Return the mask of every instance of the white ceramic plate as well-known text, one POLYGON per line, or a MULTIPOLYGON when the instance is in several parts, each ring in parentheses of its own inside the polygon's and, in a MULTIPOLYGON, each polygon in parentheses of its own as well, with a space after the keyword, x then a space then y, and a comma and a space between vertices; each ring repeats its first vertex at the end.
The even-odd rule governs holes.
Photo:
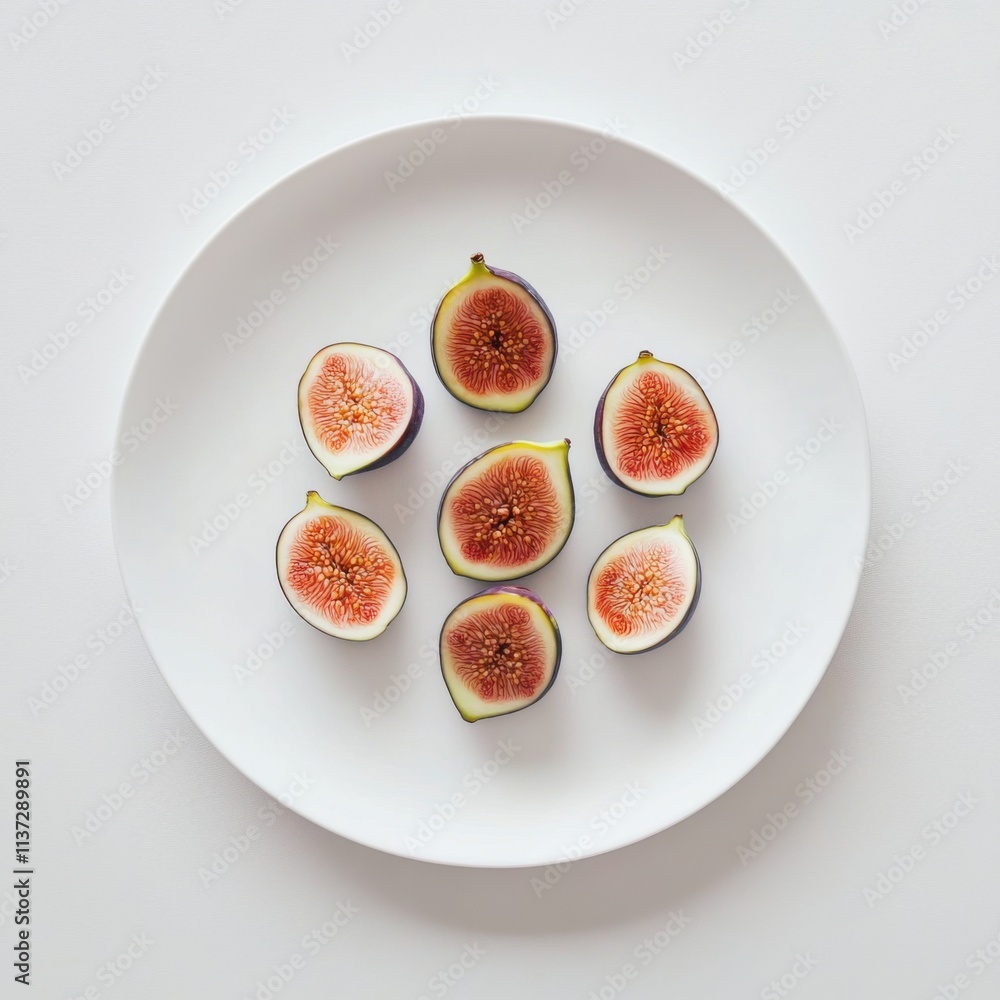
POLYGON ((773 747, 814 691, 842 635, 855 594, 870 515, 869 457, 861 399, 841 343, 798 273, 760 230, 712 189, 651 151, 575 125, 528 119, 486 117, 412 125, 372 137, 322 157, 276 185, 227 224, 185 271, 152 325, 128 388, 120 432, 145 424, 146 438, 117 469, 113 495, 114 527, 124 579, 150 651, 182 705, 218 749, 260 787, 328 830, 385 851, 442 863, 495 867, 535 865, 612 850, 676 824, 731 787, 773 747), (479 588, 447 570, 435 537, 436 503, 451 472, 484 448, 514 438, 546 440, 569 436, 578 507, 576 526, 562 555, 528 581, 557 615, 565 645, 560 677, 545 699, 522 713, 469 725, 456 713, 438 671, 438 627, 455 603, 479 588), (553 380, 528 412, 501 418, 464 407, 447 394, 434 375, 428 348, 428 322, 440 294, 463 274, 474 251, 534 283, 557 319, 561 348, 553 380), (396 542, 411 586, 403 611, 384 635, 369 643, 340 642, 308 627, 285 603, 274 573, 274 542, 284 522, 302 507, 307 489, 375 518, 396 542), (704 385, 719 417, 721 445, 712 468, 682 498, 645 499, 611 486, 599 469, 592 438, 593 409, 608 380, 644 348, 691 371, 704 385), (335 483, 305 449, 296 416, 296 382, 316 349, 338 340, 359 340, 394 349, 425 390, 427 419, 405 457, 383 469, 335 483), (588 568, 607 543, 627 530, 664 521, 681 512, 704 565, 701 603, 686 630, 666 647, 623 658, 603 650, 587 622, 584 595, 588 568))

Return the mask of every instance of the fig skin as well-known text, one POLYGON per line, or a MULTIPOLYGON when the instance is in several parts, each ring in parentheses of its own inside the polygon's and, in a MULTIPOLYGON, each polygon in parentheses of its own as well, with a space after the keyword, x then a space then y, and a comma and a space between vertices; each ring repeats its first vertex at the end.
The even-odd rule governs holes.
POLYGON ((607 551, 619 542, 628 537, 656 527, 666 527, 675 521, 679 521, 679 530, 690 546, 695 561, 695 585, 690 604, 684 616, 664 638, 649 646, 630 650, 616 649, 607 644, 595 628, 595 634, 600 642, 610 651, 619 655, 638 655, 660 648, 681 633, 690 621, 698 605, 702 587, 702 570, 700 558, 696 547, 684 528, 682 515, 676 515, 664 525, 654 525, 628 532, 614 540, 605 547, 595 560, 585 586, 585 601, 590 619, 590 598, 589 591, 590 579, 597 565, 607 551))
POLYGON ((346 472, 341 475, 334 475, 326 466, 321 456, 314 453, 303 419, 301 404, 297 408, 299 424, 310 451, 332 478, 338 481, 350 476, 384 467, 402 456, 414 441, 421 427, 425 411, 424 397, 421 389, 406 366, 395 354, 380 348, 358 342, 339 342, 322 348, 314 354, 299 381, 297 391, 297 398, 301 400, 301 394, 314 359, 332 347, 354 348, 358 347, 381 352, 396 362, 409 381, 413 395, 413 407, 407 427, 402 437, 389 451, 371 463, 346 472))
POLYGON ((554 684, 560 668, 562 655, 562 639, 558 624, 551 610, 533 590, 515 585, 501 583, 482 590, 460 602, 448 615, 439 635, 439 660, 443 680, 462 719, 469 724, 492 718, 504 718, 522 711, 535 705, 548 693, 554 684), (555 660, 548 682, 529 703, 510 711, 488 716, 469 717, 455 701, 445 673, 443 652, 445 629, 448 620, 457 610, 470 601, 480 597, 505 594, 514 595, 531 601, 538 606, 550 623, 555 643, 555 660))
MULTIPOLYGON (((510 575, 500 579, 486 580, 460 571, 455 568, 444 549, 444 544, 441 538, 441 527, 445 506, 451 488, 468 469, 492 452, 517 445, 539 446, 539 442, 510 441, 487 449, 479 455, 466 462, 451 478, 442 493, 437 512, 438 540, 446 562, 455 575, 482 582, 503 584, 509 581, 529 577, 547 566, 560 554, 567 543, 575 525, 576 507, 575 490, 568 462, 568 452, 571 442, 568 438, 562 439, 567 449, 566 466, 566 485, 570 510, 570 518, 569 527, 562 542, 545 563, 527 573, 521 570, 512 571, 510 575)), ((546 443, 546 447, 553 443, 546 443)))
POLYGON ((448 290, 439 302, 430 325, 430 337, 431 355, 436 374, 444 387, 460 402, 474 409, 490 412, 518 413, 528 409, 544 390, 550 381, 554 372, 558 356, 558 335, 554 317, 545 302, 535 288, 518 274, 487 264, 482 253, 477 252, 470 257, 472 267, 467 275, 448 290), (434 345, 436 327, 442 308, 451 295, 468 281, 484 272, 500 279, 509 281, 522 289, 534 302, 546 319, 551 337, 552 355, 547 376, 537 388, 532 397, 523 406, 513 409, 505 407, 497 408, 486 405, 480 405, 460 397, 454 393, 439 365, 434 345))
POLYGON ((277 579, 282 593, 292 610, 305 622, 318 631, 333 638, 354 642, 370 641, 383 633, 401 612, 408 595, 408 582, 402 560, 393 542, 378 523, 357 511, 331 504, 322 498, 316 491, 310 490, 306 496, 306 505, 286 522, 279 534, 275 547, 275 566, 277 579), (281 547, 284 533, 302 514, 311 509, 318 509, 349 516, 374 527, 386 542, 399 574, 402 591, 402 598, 396 611, 379 632, 369 636, 352 635, 345 632, 332 631, 312 620, 300 609, 299 604, 286 588, 282 572, 281 547))
MULTIPOLYGON (((653 498, 683 495, 690 486, 704 475, 711 466, 718 451, 719 439, 718 421, 713 407, 703 390, 702 393, 715 426, 715 442, 711 458, 702 472, 686 483, 683 489, 676 493, 654 493, 637 489, 621 480, 612 467, 606 456, 603 437, 603 422, 606 400, 609 392, 625 371, 642 361, 658 361, 650 351, 642 350, 635 361, 619 370, 610 381, 602 393, 595 413, 594 428, 595 447, 600 465, 607 476, 614 484, 631 493, 641 496, 653 498)), ((697 384, 693 376, 680 366, 662 362, 682 372, 697 384)))

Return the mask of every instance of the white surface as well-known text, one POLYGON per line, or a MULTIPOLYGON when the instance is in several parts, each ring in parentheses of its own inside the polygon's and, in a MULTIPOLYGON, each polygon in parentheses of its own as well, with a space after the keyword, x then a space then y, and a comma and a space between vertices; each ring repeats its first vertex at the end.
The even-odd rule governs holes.
MULTIPOLYGON (((870 486, 867 432, 857 386, 837 338, 797 274, 761 233, 716 192, 637 146, 576 127, 492 116, 452 130, 444 120, 384 133, 323 158, 289 178, 241 213, 194 261, 157 316, 126 393, 120 435, 170 399, 177 407, 112 479, 113 523, 127 593, 143 611, 138 626, 172 689, 200 729, 240 770, 276 798, 300 768, 317 778, 293 809, 328 829, 391 853, 450 864, 508 867, 561 863, 573 844, 583 858, 629 844, 688 817, 742 777, 783 735, 829 664, 854 600, 868 533, 870 486), (334 482, 305 449, 294 405, 301 369, 326 342, 349 338, 385 343, 400 307, 466 270, 464 249, 479 248, 530 276, 562 325, 566 343, 545 394, 524 414, 492 415, 458 404, 435 376, 426 335, 400 354, 425 393, 425 420, 410 450, 387 467, 334 482), (439 548, 435 517, 447 482, 473 455, 510 440, 567 441, 577 496, 574 530, 558 558, 527 578, 561 623, 564 664, 553 690, 535 709, 471 728, 456 713, 435 666, 407 675, 455 605, 485 585, 452 574, 439 548), (599 467, 593 439, 594 411, 609 378, 646 348, 695 369, 729 346, 733 327, 785 288, 796 301, 711 389, 724 441, 710 471, 679 498, 642 498, 611 486, 599 467), (273 575, 276 534, 311 490, 379 523, 400 552, 411 590, 398 620, 371 644, 337 642, 298 624, 273 575), (602 550, 624 532, 666 522, 684 512, 705 572, 701 606, 682 636, 636 661, 609 656, 588 626, 584 581, 602 550), (508 210, 543 177, 556 176, 581 148, 594 152, 575 207, 517 232, 508 210), (791 616, 802 629, 728 725, 691 724, 787 627, 791 616), (652 252, 657 259, 640 290, 619 296, 606 322, 583 342, 565 322, 598 287, 611 288, 652 252), (416 149, 427 136, 449 136, 404 189, 391 192, 379 173, 399 149, 416 149), (612 828, 579 844, 593 816, 615 804, 634 785, 612 828), (266 646, 253 673, 234 668, 234 652, 261 642, 266 646), (291 264, 312 259, 318 238, 336 249, 281 283, 291 264), (233 317, 257 313, 261 321, 236 337, 233 317), (398 695, 381 709, 368 694, 372 687, 398 695), (268 478, 252 472, 275 462, 268 478)), ((562 477, 565 446, 546 455, 562 477)))
MULTIPOLYGON (((966 302, 958 289, 997 248, 1000 133, 993 107, 999 13, 993 4, 928 1, 885 38, 878 29, 892 3, 847 1, 834 8, 732 0, 733 19, 699 58, 679 72, 673 54, 726 4, 583 4, 562 24, 547 23, 548 4, 409 4, 350 62, 339 49, 380 5, 243 3, 221 20, 210 3, 69 5, 3 63, 8 164, 0 250, 5 262, 3 520, 5 679, 3 746, 7 760, 26 753, 35 760, 36 982, 39 996, 254 997, 256 983, 299 952, 303 959, 281 998, 440 996, 440 973, 477 945, 486 952, 447 995, 587 997, 631 961, 639 970, 625 997, 761 996, 807 952, 816 963, 793 992, 804 999, 927 997, 964 974, 963 998, 993 997, 1000 987, 1000 964, 979 965, 974 953, 998 939, 996 619, 972 632, 964 621, 987 607, 998 567, 995 282, 966 302), (571 866, 537 899, 529 872, 450 869, 376 854, 268 806, 266 797, 205 744, 166 688, 132 626, 104 645, 124 598, 110 541, 107 479, 73 511, 62 498, 111 454, 120 399, 141 337, 182 266, 231 213, 285 172, 330 148, 383 127, 442 114, 474 93, 480 74, 496 82, 479 111, 542 113, 596 124, 617 115, 627 134, 723 183, 747 153, 772 139, 764 164, 736 195, 801 266, 847 343, 864 392, 874 454, 874 528, 888 549, 868 567, 848 634, 817 693, 779 746, 736 788, 688 821, 635 847, 571 866), (51 161, 105 117, 114 127, 94 153, 60 182, 51 161), (903 192, 884 216, 853 242, 842 227, 894 180, 903 192), (197 872, 253 823, 260 834, 218 880, 203 888, 197 872), (225 190, 186 224, 177 207, 233 160, 240 168, 225 190), (28 385, 16 370, 72 319, 80 331, 28 385), (36 719, 27 703, 76 656, 91 663, 36 719), (125 781, 131 795, 95 835, 77 843, 72 831, 125 781), (943 673, 905 704, 898 690, 922 662, 953 644, 943 673), (885 898, 868 907, 864 892, 916 845, 925 853, 885 898), (949 322, 898 371, 889 357, 941 308, 949 322), (326 946, 301 943, 341 902, 358 907, 358 915, 326 946), (157 62, 167 77, 125 118, 111 106, 157 62), (252 162, 240 146, 284 106, 293 120, 252 162), (633 950, 666 925, 671 909, 693 921, 654 959, 633 950), (792 818, 755 858, 736 853, 787 803, 792 818), (88 324, 86 303, 118 269, 127 272, 126 288, 88 324), (151 943, 121 979, 99 970, 144 933, 151 943), (800 130, 778 124, 816 89, 831 94, 800 130), (956 137, 924 174, 911 159, 949 128, 956 137), (816 795, 807 785, 839 751, 853 759, 816 795), (142 765, 172 731, 184 742, 152 774, 142 765), (949 811, 964 792, 978 803, 964 819, 949 811), (950 467, 964 470, 925 498, 950 467)), ((20 1, 3 16, 9 32, 37 7, 20 1)), ((572 212, 572 189, 548 213, 572 212)))

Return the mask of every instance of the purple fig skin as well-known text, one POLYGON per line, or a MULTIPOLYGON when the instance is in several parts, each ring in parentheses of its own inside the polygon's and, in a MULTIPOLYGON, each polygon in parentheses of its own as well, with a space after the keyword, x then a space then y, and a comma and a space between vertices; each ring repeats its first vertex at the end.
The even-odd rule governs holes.
MULTIPOLYGON (((471 600, 481 596, 500 594, 510 594, 531 600, 544 612, 553 630, 556 646, 555 661, 549 681, 541 692, 530 703, 510 712, 488 718, 505 718, 531 707, 543 698, 553 686, 560 668, 562 653, 562 642, 560 630, 552 612, 536 593, 527 588, 506 584, 498 584, 478 592, 460 603, 456 609, 471 600)), ((447 679, 444 674, 443 659, 440 653, 444 640, 444 628, 442 627, 439 640, 439 660, 441 664, 442 676, 447 688, 447 679)), ((469 719, 462 715, 464 721, 474 723, 486 719, 469 719)))
MULTIPOLYGON (((486 264, 483 253, 475 253, 470 259, 475 263, 482 263, 493 276, 509 281, 517 285, 531 297, 543 313, 546 319, 552 335, 552 358, 547 378, 538 389, 531 402, 535 401, 551 380, 558 356, 558 333, 553 315, 540 295, 534 287, 517 274, 486 264)), ((434 333, 441 307, 452 289, 448 290, 440 301, 430 324, 431 353, 435 371, 442 383, 447 387, 447 382, 438 365, 433 347, 434 333)), ((524 412, 516 411, 489 410, 485 407, 477 406, 464 400, 458 400, 471 408, 488 412, 524 412)))
MULTIPOLYGON (((419 431, 423 420, 425 409, 424 396, 418 384, 403 362, 395 355, 390 352, 379 349, 394 360, 405 374, 411 385, 413 396, 413 406, 407 427, 403 435, 392 449, 372 463, 343 474, 341 479, 380 468, 391 463, 403 455, 413 442, 419 431)), ((305 428, 302 422, 301 409, 299 415, 300 426, 305 437, 305 428)), ((305 377, 305 373, 298 384, 300 390, 305 377)), ((348 347, 352 346, 351 342, 346 342, 340 346, 348 347)), ((372 347, 373 345, 358 344, 362 347, 372 347)))
MULTIPOLYGON (((665 495, 648 493, 633 488, 618 478, 606 457, 603 439, 603 419, 607 394, 620 376, 631 364, 620 369, 610 381, 602 393, 595 412, 594 429, 595 448, 600 465, 608 477, 614 484, 627 491, 636 495, 652 498, 660 498, 665 495)), ((679 496, 684 494, 689 487, 708 471, 708 467, 678 494, 666 494, 666 496, 679 496)), ((716 450, 713 454, 712 462, 717 452, 719 435, 716 428, 716 450)), ((709 402, 709 407, 715 419, 714 410, 709 402)), ((685 369, 680 369, 686 373, 691 376, 685 369)))
POLYGON ((619 479, 614 472, 606 458, 603 442, 603 419, 606 397, 608 392, 618 377, 619 371, 605 389, 599 400, 595 415, 594 428, 595 447, 599 463, 610 480, 616 485, 630 492, 635 492, 619 479))

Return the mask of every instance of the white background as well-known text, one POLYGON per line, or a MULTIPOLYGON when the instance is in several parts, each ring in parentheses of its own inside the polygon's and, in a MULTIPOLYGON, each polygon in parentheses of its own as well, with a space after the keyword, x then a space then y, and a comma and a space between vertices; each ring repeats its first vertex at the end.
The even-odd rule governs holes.
MULTIPOLYGON (((1000 8, 983 0, 907 0, 908 15, 886 0, 847 0, 824 6, 758 0, 703 3, 563 2, 520 3, 401 0, 363 50, 351 41, 384 3, 142 3, 70 1, 46 21, 38 3, 16 0, 2 14, 3 132, 6 149, 0 248, 5 273, 0 403, 5 450, 0 568, 4 640, 3 759, 33 759, 33 985, 44 998, 266 998, 275 966, 287 966, 282 998, 535 997, 654 997, 871 998, 996 997, 1000 986, 1000 906, 996 627, 989 601, 998 579, 995 307, 1000 285, 957 291, 999 248, 1000 119, 996 117, 1000 8), (617 117, 628 136, 735 190, 734 198, 769 230, 803 270, 847 342, 867 402, 874 466, 873 552, 846 637, 815 697, 777 748, 731 792, 680 826, 626 850, 573 865, 542 892, 543 871, 455 870, 382 855, 328 834, 286 810, 265 828, 269 800, 209 747, 168 692, 133 625, 106 646, 98 633, 117 622, 124 599, 111 542, 107 481, 99 471, 113 449, 118 406, 136 351, 155 310, 192 254, 240 206, 302 162, 382 127, 443 115, 468 99, 467 110, 545 114, 599 126, 617 117), (262 832, 216 880, 198 875, 253 823, 262 832), (180 210, 232 160, 240 167, 225 189, 194 214, 180 210), (302 941, 347 902, 358 914, 322 948, 302 941), (69 172, 55 165, 105 118, 112 124, 99 145, 69 172), (672 910, 691 922, 651 961, 641 943, 666 926, 672 910), (87 303, 121 269, 130 280, 89 323, 87 303), (81 653, 90 663, 47 704, 41 693, 81 653), (919 692, 901 690, 932 653, 946 666, 919 692), (807 786, 836 751, 851 761, 814 796, 807 786), (124 781, 130 794, 105 822, 85 824, 124 781), (175 732, 181 747, 151 772, 141 764, 175 732), (43 365, 31 359, 73 320, 78 328, 43 365), (158 82, 132 109, 118 99, 144 79, 158 82), (770 819, 787 808, 785 827, 757 851, 770 819), (278 109, 292 120, 270 141, 262 130, 278 109), (470 966, 454 986, 440 978, 464 953, 470 966), (78 504, 73 491, 97 466, 99 484, 78 504), (934 338, 917 332, 939 309, 945 321, 934 338), (881 212, 876 198, 895 184, 894 202, 881 212), (875 200, 874 221, 858 214, 875 200)), ((12 995, 10 896, 0 887, 3 996, 12 995)), ((12 830, 11 793, 3 794, 2 829, 12 830)))

